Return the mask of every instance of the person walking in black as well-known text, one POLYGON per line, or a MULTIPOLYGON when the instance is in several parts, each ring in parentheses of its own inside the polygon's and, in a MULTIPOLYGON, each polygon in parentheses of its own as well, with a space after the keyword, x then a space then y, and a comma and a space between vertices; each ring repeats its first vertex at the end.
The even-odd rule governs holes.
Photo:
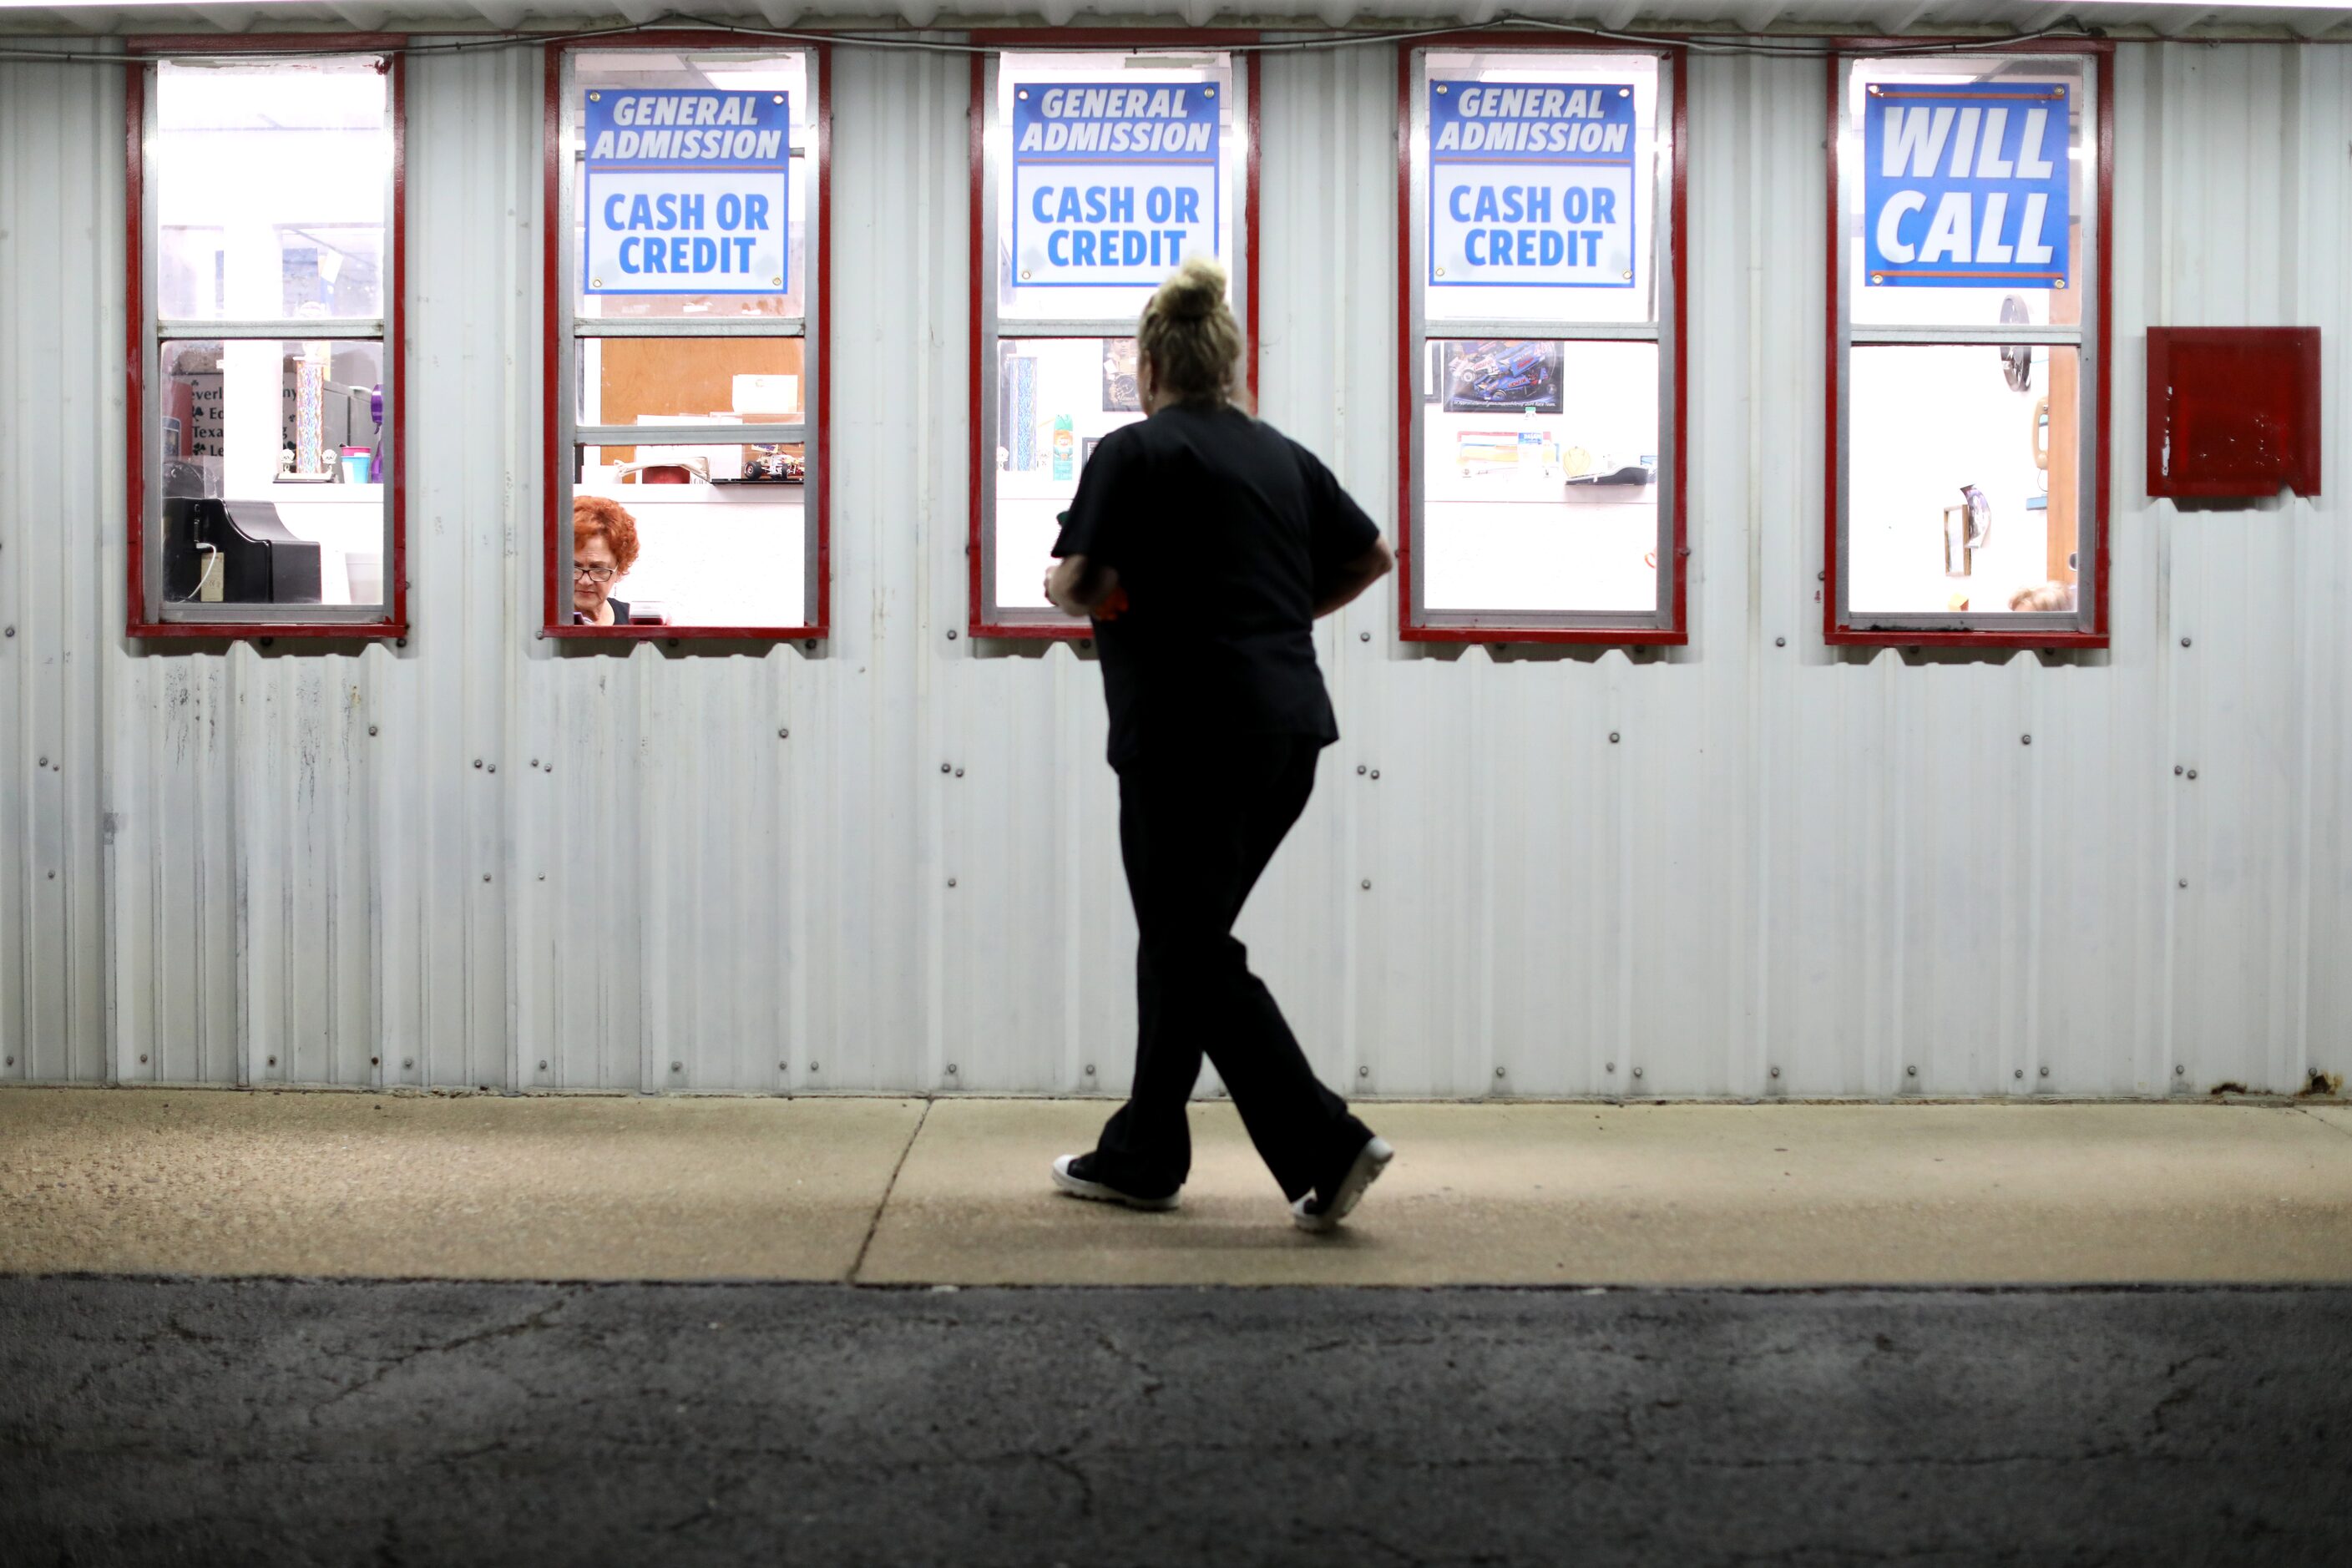
POLYGON ((1243 340, 1219 265, 1195 258, 1168 279, 1144 310, 1138 331, 1138 378, 1147 418, 1105 436, 1082 471, 1045 584, 1049 599, 1067 614, 1092 616, 1109 713, 1108 759, 1119 779, 1121 852, 1139 926, 1139 1041, 1132 1092, 1088 1152, 1056 1158, 1053 1176, 1062 1192, 1152 1211, 1175 1208, 1192 1161, 1186 1106, 1207 1053, 1302 1229, 1330 1231, 1394 1153, 1318 1080, 1232 929, 1254 885, 1310 796, 1319 752, 1339 734, 1312 642, 1311 621, 1349 602, 1393 567, 1380 531, 1317 458, 1236 405, 1243 340))

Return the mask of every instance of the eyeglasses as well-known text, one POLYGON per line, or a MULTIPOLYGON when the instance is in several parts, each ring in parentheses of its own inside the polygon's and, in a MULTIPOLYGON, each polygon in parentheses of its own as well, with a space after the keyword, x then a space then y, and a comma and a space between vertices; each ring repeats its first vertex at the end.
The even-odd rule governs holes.
POLYGON ((584 579, 600 584, 613 581, 618 575, 617 569, 609 566, 575 564, 572 570, 574 580, 584 579))

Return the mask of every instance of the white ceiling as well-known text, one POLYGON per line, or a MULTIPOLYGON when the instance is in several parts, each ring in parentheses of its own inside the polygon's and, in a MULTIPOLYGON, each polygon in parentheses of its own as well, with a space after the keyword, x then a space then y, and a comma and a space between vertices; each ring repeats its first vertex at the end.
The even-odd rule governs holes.
POLYGON ((2199 37, 2258 35, 2352 41, 2352 5, 2211 0, 596 0, 570 4, 520 0, 107 0, 84 5, 47 0, 0 0, 0 33, 64 37, 145 33, 233 34, 282 30, 539 31, 649 22, 680 15, 765 26, 961 26, 982 22, 1159 19, 1175 25, 1260 23, 1278 26, 1363 26, 1385 22, 1485 24, 1512 15, 1620 28, 1903 32, 1957 26, 2033 29, 2072 18, 2126 36, 2199 37))

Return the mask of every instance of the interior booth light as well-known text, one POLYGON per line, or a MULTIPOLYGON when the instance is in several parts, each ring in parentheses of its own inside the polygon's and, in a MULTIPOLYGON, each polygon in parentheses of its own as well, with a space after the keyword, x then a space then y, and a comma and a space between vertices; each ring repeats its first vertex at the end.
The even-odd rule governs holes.
POLYGON ((1141 310, 1158 286, 1188 256, 1212 256, 1228 268, 1233 303, 1250 344, 1244 375, 1255 394, 1255 162, 1248 146, 1255 79, 1250 58, 1223 47, 1251 36, 1188 33, 1163 48, 1150 34, 1122 35, 1118 45, 1026 54, 1014 46, 976 56, 973 64, 972 267, 975 270, 969 630, 977 637, 1084 638, 1090 627, 1052 608, 1042 589, 1060 523, 1097 445, 1113 429, 1145 417, 1137 384, 1135 332, 1141 310))
POLYGON ((255 40, 197 58, 141 58, 128 66, 132 372, 129 606, 135 637, 392 636, 405 630, 398 150, 404 75, 397 57, 289 50, 255 40))
POLYGON ((1831 71, 1831 187, 1835 220, 1828 282, 1835 348, 1829 380, 1830 463, 1824 559, 1825 637, 1830 643, 2099 647, 2106 639, 2105 441, 2101 388, 2107 379, 2105 244, 2112 56, 2095 44, 1988 54, 1840 57, 1831 71))
POLYGON ((586 639, 814 637, 826 632, 827 55, 823 47, 751 48, 729 35, 656 32, 549 47, 550 250, 545 636, 586 639))
POLYGON ((1401 282, 1406 314, 1400 379, 1401 633, 1406 639, 1675 644, 1685 640, 1686 507, 1683 475, 1682 60, 1680 50, 1528 47, 1523 36, 1465 35, 1401 48, 1401 282))

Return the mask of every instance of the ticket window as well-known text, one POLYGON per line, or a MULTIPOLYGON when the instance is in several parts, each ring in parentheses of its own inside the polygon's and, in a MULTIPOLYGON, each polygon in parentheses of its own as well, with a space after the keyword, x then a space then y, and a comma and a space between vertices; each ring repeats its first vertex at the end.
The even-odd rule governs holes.
POLYGON ((1255 338, 1250 237, 1249 60, 1223 50, 1196 48, 989 54, 975 60, 973 88, 982 137, 972 199, 981 308, 974 323, 972 633, 1003 637, 1086 636, 1087 626, 1052 608, 1042 591, 1059 523, 1096 446, 1116 427, 1145 417, 1136 380, 1135 326, 1154 289, 1189 256, 1212 256, 1228 268, 1232 302, 1250 338, 1245 380, 1255 390, 1255 338))
POLYGON ((132 622, 140 635, 384 634, 404 629, 397 406, 398 259, 393 253, 400 67, 383 56, 144 61, 131 66, 131 189, 140 241, 136 248, 141 432, 132 444, 137 543, 132 622))
POLYGON ((1675 259, 1678 54, 1408 47, 1403 252, 1410 300, 1402 481, 1407 526, 1401 614, 1408 639, 1674 642, 1684 640, 1680 417, 1675 389, 1682 289, 1675 259))
POLYGON ((825 121, 824 52, 707 49, 636 41, 558 51, 562 203, 556 331, 562 392, 551 444, 546 629, 576 637, 814 637, 824 632, 822 156, 825 121))
POLYGON ((1839 341, 1829 409, 1842 459, 1832 478, 1827 633, 1832 642, 1987 641, 2044 644, 2103 641, 2099 484, 2105 456, 2094 419, 2104 354, 2097 233, 2105 205, 2095 154, 2105 104, 2099 58, 2078 53, 1841 59, 1834 162, 1841 253, 1833 271, 1832 311, 1839 341))

